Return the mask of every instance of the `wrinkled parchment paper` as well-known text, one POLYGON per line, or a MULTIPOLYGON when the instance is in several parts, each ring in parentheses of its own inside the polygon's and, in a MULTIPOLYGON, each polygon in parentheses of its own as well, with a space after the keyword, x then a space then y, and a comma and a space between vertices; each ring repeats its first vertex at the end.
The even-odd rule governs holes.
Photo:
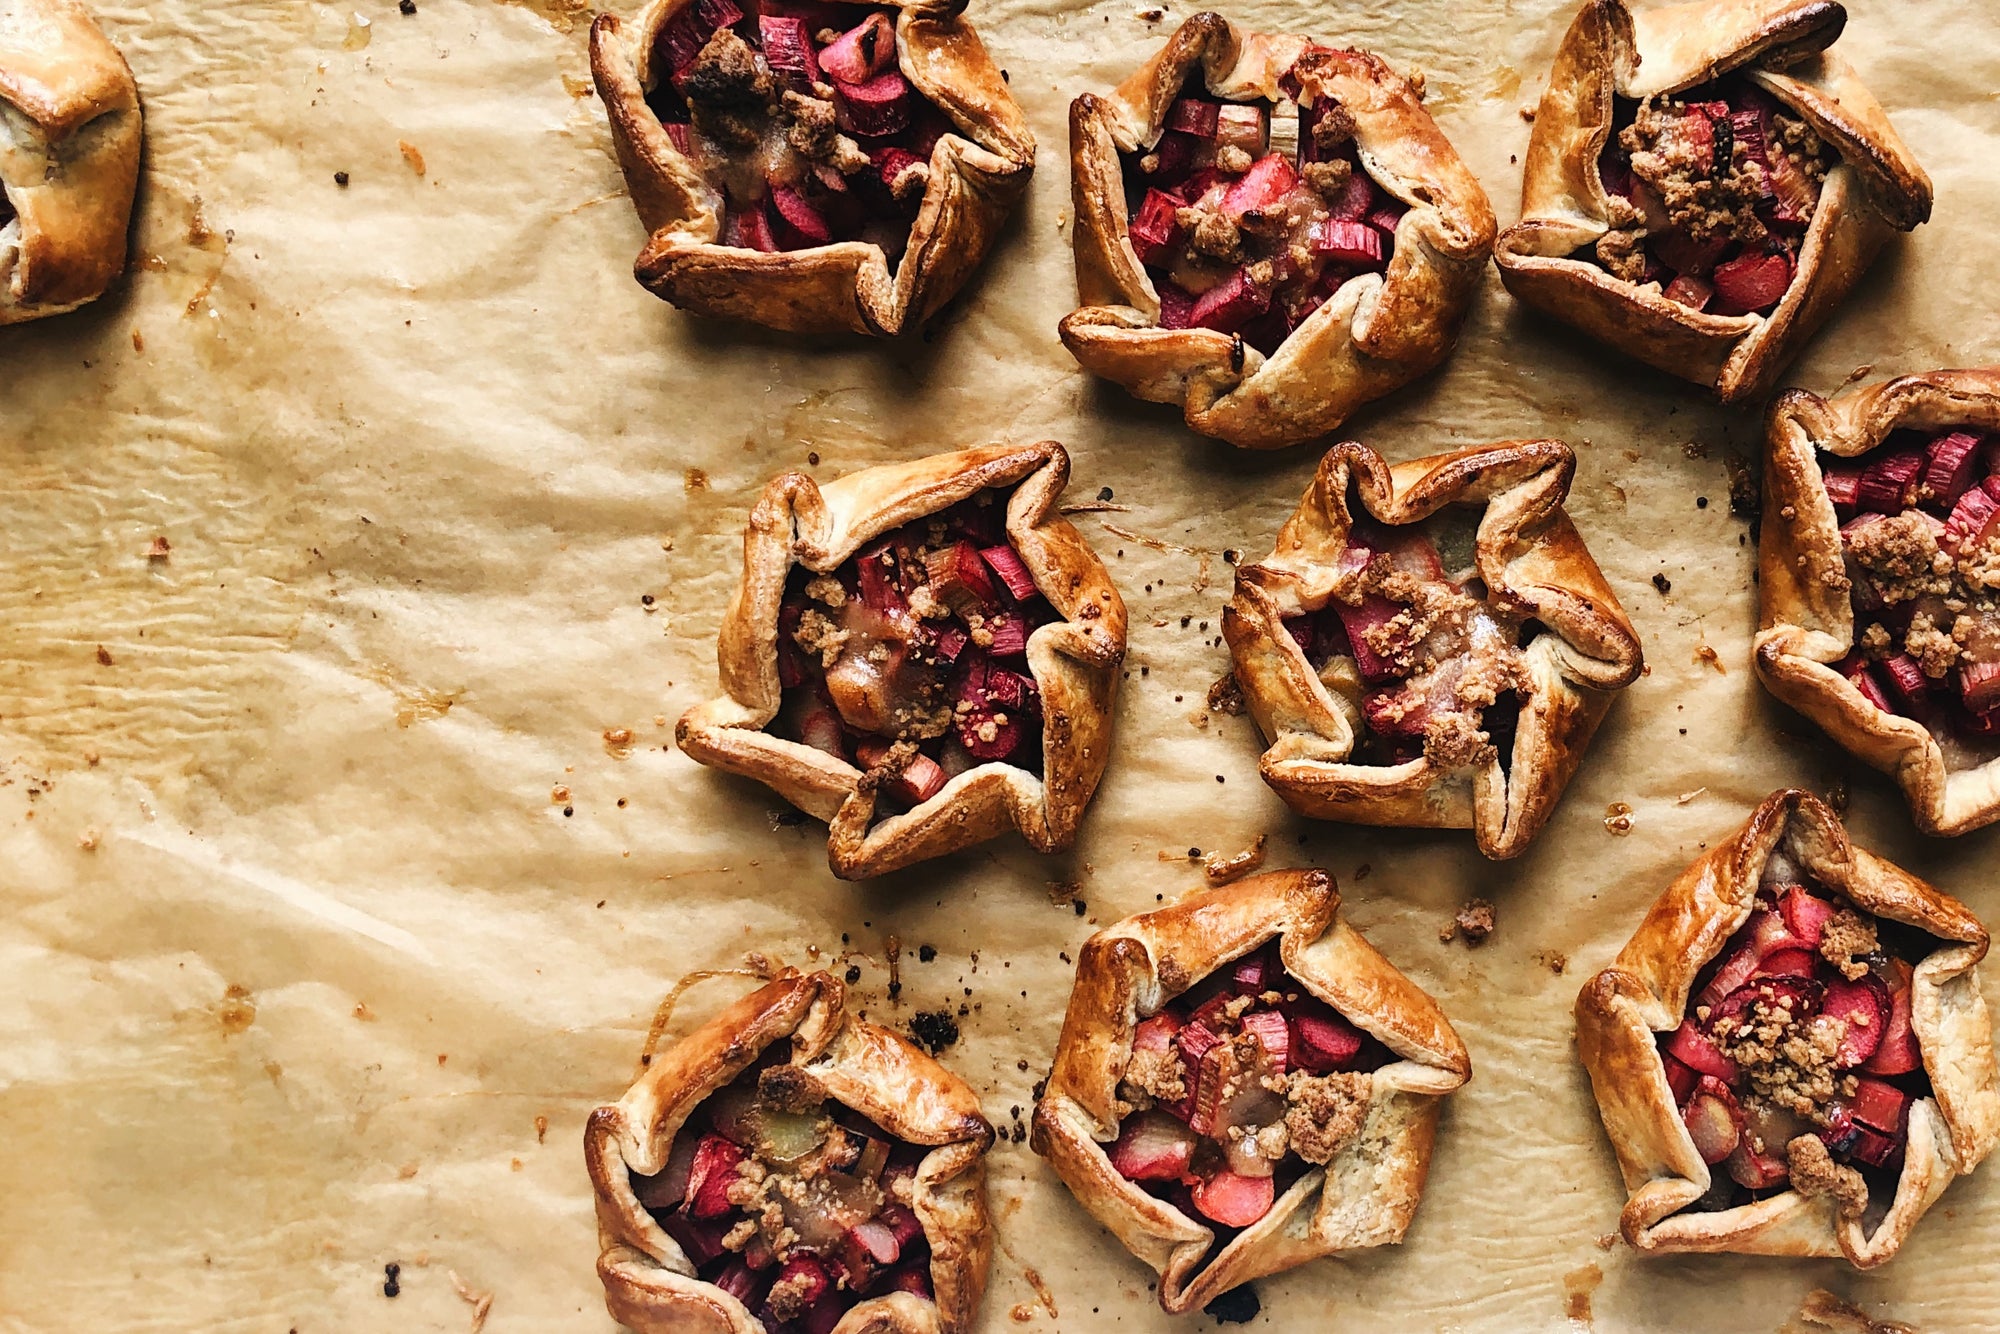
MULTIPOLYGON (((1425 1202, 1406 1245, 1259 1281, 1266 1329, 1773 1331, 1815 1285, 1935 1331, 1981 1328, 2000 1304, 1988 1261, 2000 1232, 2000 1172, 1958 1183, 1886 1270, 1729 1257, 1646 1260, 1606 1244, 1623 1194, 1572 1046, 1571 1002, 1667 880, 1774 786, 1848 787, 1856 835, 1997 917, 1993 832, 1937 843, 1914 836, 1896 792, 1771 702, 1751 676, 1752 546, 1727 497, 1759 421, 1518 311, 1491 278, 1449 367, 1357 417, 1346 432, 1398 458, 1489 439, 1555 434, 1580 451, 1571 510, 1641 632, 1652 669, 1616 706, 1556 819, 1519 862, 1485 864, 1467 834, 1376 832, 1294 820, 1256 778, 1252 721, 1206 713, 1231 550, 1263 554, 1319 453, 1239 454, 1081 374, 1053 336, 1074 295, 1067 244, 1066 102, 1136 65, 1188 11, 978 0, 973 12, 1043 143, 1032 193, 975 284, 926 342, 817 344, 690 321, 631 281, 641 240, 586 73, 582 0, 350 0, 118 0, 96 8, 135 68, 147 109, 147 161, 130 280, 87 311, 0 334, 0 1330, 466 1331, 489 1294, 488 1331, 605 1330, 579 1131, 589 1108, 624 1089, 656 1003, 677 976, 745 956, 860 968, 856 1006, 900 1026, 918 1009, 968 1006, 951 1061, 1010 1133, 1054 1047, 1077 945, 1095 928, 1198 883, 1187 849, 1237 851, 1267 832, 1272 866, 1311 861, 1336 872, 1353 921, 1444 1003, 1474 1054, 1474 1081, 1449 1103, 1425 1202), (818 477, 971 442, 1047 437, 1070 446, 1078 502, 1109 486, 1120 509, 1081 516, 1134 613, 1113 765, 1073 854, 1042 859, 1013 838, 870 885, 834 881, 817 826, 776 824, 777 799, 671 751, 671 719, 714 689, 713 632, 736 573, 745 508, 770 473, 809 465, 818 477), (1498 904, 1499 931, 1477 952, 1437 935, 1468 896, 1498 904), (1630 835, 1606 832, 1612 802, 1632 806, 1630 835), (887 1000, 891 940, 900 943, 900 1002, 887 1000)), ((1842 42, 1938 184, 1936 220, 1890 251, 1789 378, 1825 393, 1866 364, 1878 373, 1992 361, 2000 37, 1983 2, 1859 0, 1842 42)), ((1326 11, 1316 33, 1425 70, 1433 111, 1511 222, 1526 122, 1571 9, 1566 0, 1375 1, 1326 11)), ((991 1159, 1000 1241, 985 1328, 1166 1330, 1143 1269, 1009 1132, 991 1159)), ((1233 16, 1273 31, 1299 21, 1300 6, 1243 3, 1233 16)), ((690 1023, 748 983, 717 981, 686 999, 690 1023)))

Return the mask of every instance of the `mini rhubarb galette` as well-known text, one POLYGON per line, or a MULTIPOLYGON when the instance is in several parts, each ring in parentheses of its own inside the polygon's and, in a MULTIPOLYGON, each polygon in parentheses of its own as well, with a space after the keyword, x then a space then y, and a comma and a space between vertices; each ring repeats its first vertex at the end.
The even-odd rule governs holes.
POLYGON ((1641 1250, 1844 1257, 1864 1269, 1888 1261, 1955 1176, 1971 1172, 2000 1139, 2000 1089, 1988 1017, 1974 969, 1988 947, 1988 932, 1963 904, 1852 844, 1835 815, 1818 799, 1794 789, 1769 796, 1737 833, 1704 855, 1661 896, 1612 966, 1592 979, 1577 1000, 1578 1044, 1630 1195, 1620 1223, 1626 1242, 1641 1250))
POLYGON ((1438 1005, 1338 915, 1338 891, 1325 871, 1298 869, 1261 874, 1113 924, 1085 942, 1051 1075, 1034 1115, 1032 1141, 1087 1210, 1160 1275, 1159 1302, 1171 1314, 1198 1309, 1246 1281, 1338 1252, 1401 1242, 1422 1197, 1442 1098, 1470 1079, 1469 1055, 1438 1005))
POLYGON ((1778 698, 1810 717, 1850 752, 1898 780, 1920 828, 1931 834, 1956 835, 2000 819, 2000 370, 1934 371, 1856 388, 1825 400, 1796 389, 1779 397, 1768 423, 1760 561, 1761 614, 1756 656, 1760 676, 1778 698))
POLYGON ((598 1267, 610 1316, 641 1334, 958 1334, 971 1329, 987 1277, 993 1236, 984 1193, 985 1155, 994 1137, 971 1087, 901 1037, 844 1013, 842 985, 828 975, 788 970, 648 1062, 640 1078, 617 1103, 596 1107, 586 1125, 584 1154, 595 1194, 601 1249, 598 1267))
POLYGON ((651 0, 632 21, 601 14, 591 27, 591 66, 630 194, 651 237, 635 264, 639 282, 681 309, 793 331, 893 335, 925 321, 955 295, 983 258, 1028 181, 1036 149, 1027 121, 964 15, 965 0, 887 0, 879 5, 786 0, 651 0))
POLYGON ((764 781, 807 814, 829 822, 829 858, 836 875, 855 880, 975 844, 1013 826, 1040 852, 1068 847, 1109 758, 1112 706, 1126 639, 1126 610, 1104 567, 1057 507, 1070 464, 1060 444, 1023 446, 995 445, 852 473, 823 487, 795 471, 773 479, 749 517, 743 582, 725 614, 717 649, 723 696, 688 711, 678 726, 679 745, 695 760, 764 781))
POLYGON ((1643 657, 1632 626, 1562 507, 1576 464, 1560 440, 1510 441, 1390 465, 1371 449, 1348 441, 1330 450, 1270 557, 1239 567, 1222 623, 1244 698, 1269 744, 1259 765, 1264 780, 1300 814, 1363 824, 1471 828, 1484 855, 1502 859, 1520 854, 1547 821, 1615 693, 1638 677, 1643 657))
POLYGON ((1144 399, 1182 405, 1189 427, 1244 448, 1276 448, 1332 431, 1355 409, 1432 369, 1449 354, 1494 243, 1495 222, 1484 192, 1423 107, 1419 91, 1372 53, 1318 46, 1305 37, 1244 33, 1215 13, 1191 17, 1158 53, 1114 92, 1079 96, 1071 108, 1074 256, 1081 307, 1060 322, 1062 341, 1085 368, 1144 399))
POLYGON ((0 7, 0 326, 69 311, 97 298, 125 269, 128 230, 141 157, 142 117, 135 80, 126 62, 90 16, 73 0, 21 0, 0 7))
POLYGON ((1845 10, 1831 0, 1713 0, 1643 9, 1619 0, 1588 0, 1565 37, 1535 120, 1524 172, 1522 220, 1500 237, 1496 254, 1504 283, 1517 298, 1655 367, 1714 389, 1724 401, 1760 396, 1836 307, 1889 238, 1929 219, 1931 183, 1852 70, 1826 50, 1843 30, 1845 10))

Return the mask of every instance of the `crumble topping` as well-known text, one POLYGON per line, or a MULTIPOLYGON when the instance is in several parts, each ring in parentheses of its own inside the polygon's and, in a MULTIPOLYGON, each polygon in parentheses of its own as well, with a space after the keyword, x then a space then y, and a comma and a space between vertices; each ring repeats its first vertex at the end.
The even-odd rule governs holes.
POLYGON ((1815 1135, 1799 1135, 1786 1145, 1792 1188, 1805 1197, 1830 1196, 1838 1202, 1842 1215, 1859 1216, 1868 1204, 1868 1190, 1865 1179, 1855 1168, 1835 1162, 1825 1144, 1815 1135))
POLYGON ((761 120, 773 110, 771 77, 760 69, 755 51, 731 28, 717 29, 689 68, 683 86, 695 124, 704 135, 731 148, 746 149, 754 146, 761 138, 761 120))
POLYGON ((1826 1124, 1828 1103, 1835 1097, 1840 1085, 1835 1062, 1848 1025, 1831 1016, 1795 1017, 1793 997, 1781 989, 1774 989, 1752 1001, 1741 1013, 1718 1020, 1713 1029, 1717 1047, 1738 1065, 1750 1094, 1817 1124, 1826 1124))
POLYGON ((1283 1124, 1291 1149, 1307 1162, 1324 1165, 1360 1134, 1366 1119, 1372 1088, 1372 1074, 1337 1072, 1318 1076, 1294 1071, 1285 1081, 1287 1108, 1283 1124))
POLYGON ((1863 957, 1876 953, 1880 949, 1876 924, 1872 918, 1865 917, 1847 908, 1839 908, 1823 928, 1819 949, 1820 954, 1851 982, 1867 975, 1869 968, 1863 957))

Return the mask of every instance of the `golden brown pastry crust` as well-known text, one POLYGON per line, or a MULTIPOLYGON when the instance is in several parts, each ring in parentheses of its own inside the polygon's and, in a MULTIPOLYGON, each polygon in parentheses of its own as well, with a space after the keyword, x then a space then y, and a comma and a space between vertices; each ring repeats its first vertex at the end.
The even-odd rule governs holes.
POLYGON ((0 182, 16 217, 0 221, 0 326, 72 310, 98 297, 124 271, 127 234, 140 161, 142 121, 136 84, 127 63, 90 16, 73 0, 18 0, 0 13, 0 182))
POLYGON ((1333 430, 1355 409, 1431 370, 1449 354, 1495 240, 1496 224, 1484 192, 1429 115, 1412 85, 1373 54, 1313 46, 1305 37, 1242 32, 1216 13, 1192 16, 1154 57, 1110 94, 1085 93, 1072 103, 1070 118, 1075 261, 1081 306, 1058 326, 1065 345, 1085 368, 1150 401, 1181 404, 1190 428, 1246 449, 1288 446, 1333 430), (1376 181, 1408 206, 1388 271, 1350 279, 1269 358, 1230 335, 1204 329, 1161 330, 1158 294, 1131 246, 1120 153, 1157 143, 1168 109, 1191 74, 1224 99, 1281 98, 1279 78, 1295 67, 1306 90, 1338 99, 1353 114, 1360 154, 1376 181))
POLYGON ((1575 466, 1570 448, 1556 439, 1504 442, 1390 465, 1368 447, 1347 441, 1327 452, 1296 513, 1281 530, 1272 556, 1240 568, 1222 622, 1244 698, 1268 742, 1259 771, 1293 810, 1315 817, 1371 824, 1474 829, 1479 848, 1489 858, 1509 858, 1523 851, 1551 814, 1616 691, 1636 680, 1643 656, 1631 624, 1563 508, 1575 466), (1452 501, 1485 502, 1475 557, 1493 603, 1546 626, 1525 648, 1529 680, 1508 773, 1496 759, 1480 767, 1442 772, 1427 757, 1392 766, 1350 763, 1358 731, 1313 669, 1282 621, 1326 600, 1351 527, 1350 484, 1368 514, 1390 525, 1416 522, 1452 501))
POLYGON ((1046 441, 1026 446, 994 445, 851 473, 823 487, 796 471, 774 478, 752 511, 745 538, 744 579, 725 614, 717 647, 722 696, 691 709, 680 721, 676 738, 695 760, 764 781, 805 813, 829 822, 829 862, 840 877, 859 880, 978 843, 1013 826, 1040 852, 1068 847, 1108 760, 1113 702, 1126 642, 1126 610, 1102 563, 1056 506, 1068 478, 1069 458, 1059 443, 1046 441), (1027 658, 1044 710, 1042 777, 1005 762, 988 762, 953 778, 931 800, 872 826, 876 794, 861 771, 827 753, 764 732, 778 711, 777 620, 788 571, 794 562, 819 573, 834 570, 873 538, 925 515, 939 512, 987 487, 1012 487, 1007 516, 1008 538, 1060 619, 1031 634, 1027 658))
POLYGON ((1167 907, 1128 918, 1099 932, 1084 944, 1052 1071, 1033 1118, 1032 1147, 1050 1162, 1084 1208, 1160 1275, 1159 1302, 1171 1314, 1198 1309, 1243 1282, 1341 1251, 1398 1243, 1423 1196, 1441 1099, 1471 1078, 1468 1052, 1434 1000, 1374 949, 1338 912, 1339 896, 1331 875, 1315 868, 1262 873, 1223 888, 1194 891, 1167 907), (1274 1203, 1271 1212, 1204 1264, 1215 1233, 1202 1222, 1145 1192, 1112 1168, 1105 1148, 1118 1134, 1118 1086, 1130 1061, 1134 1028, 1175 994, 1275 936, 1290 975, 1400 1057, 1374 1073, 1369 1113, 1361 1135, 1323 1167, 1314 1167, 1274 1203))
POLYGON ((1522 219, 1500 236, 1495 254, 1505 286, 1516 298, 1660 369, 1714 389, 1725 402, 1760 396, 1837 306, 1894 231, 1909 231, 1929 218, 1932 184, 1851 68, 1827 51, 1845 24, 1845 10, 1832 0, 1707 0, 1642 10, 1621 0, 1587 0, 1564 39, 1537 113, 1524 169, 1522 219), (1597 167, 1612 121, 1613 94, 1634 99, 1677 91, 1736 70, 1810 123, 1841 160, 1830 172, 1801 250, 1795 280, 1769 316, 1704 314, 1614 277, 1587 257, 1574 257, 1610 230, 1610 204, 1597 167))
POLYGON ((1962 903, 1852 844, 1833 811, 1808 793, 1784 789, 1767 798, 1738 832, 1706 853, 1661 895, 1613 964, 1584 986, 1576 1006, 1578 1045, 1629 1192, 1620 1227, 1627 1242, 1641 1251, 1690 1251, 1836 1257, 1866 1269, 1889 1260, 1954 1176, 1970 1172, 2000 1140, 2000 1088, 1988 1016, 1974 969, 1988 947, 1988 932, 1962 903), (1809 874, 1869 913, 1918 928, 1938 938, 1941 946, 1916 964, 1911 1020, 1935 1094, 1912 1105, 1906 1161, 1892 1207, 1871 1235, 1828 1196, 1808 1198, 1791 1191, 1738 1208, 1708 1213, 1680 1212, 1706 1192, 1712 1180, 1675 1106, 1655 1037, 1680 1025, 1696 975, 1750 916, 1767 856, 1779 846, 1809 874))
POLYGON ((611 1316, 641 1334, 758 1334, 762 1327, 738 1300, 698 1278, 685 1253, 638 1200, 630 1178, 656 1174, 665 1167, 676 1135, 701 1101, 749 1068, 768 1045, 789 1039, 791 1060, 811 1073, 832 1097, 906 1142, 932 1147, 917 1168, 913 1206, 929 1241, 935 1302, 901 1292, 860 1301, 836 1327, 837 1334, 958 1334, 971 1328, 984 1289, 991 1257, 992 1230, 984 1192, 985 1154, 994 1137, 974 1092, 964 1081, 896 1034, 844 1013, 842 985, 823 971, 803 975, 790 968, 650 1060, 644 1073, 617 1103, 597 1106, 586 1123, 584 1154, 596 1201, 601 1250, 598 1268, 611 1316))
POLYGON ((2000 432, 2000 368, 1917 373, 1847 390, 1827 400, 1802 390, 1789 390, 1775 401, 1768 417, 1760 546, 1760 621, 1755 658, 1760 677, 1773 694, 1819 724, 1839 745, 1900 783, 1918 827, 1932 835, 1958 835, 2000 819, 2000 761, 1948 772, 1943 751, 1926 726, 1912 718, 1880 711, 1832 666, 1854 649, 1857 633, 1837 516, 1826 493, 1817 449, 1847 458, 1867 454, 1898 428, 1941 429, 1962 424, 2000 432))
POLYGON ((651 0, 631 21, 601 13, 591 26, 591 67, 627 186, 650 238, 634 265, 637 279, 656 295, 687 311, 799 332, 846 332, 891 336, 923 323, 955 295, 981 261, 1028 183, 1036 144, 1022 111, 965 15, 966 0, 870 0, 896 10, 898 68, 914 88, 948 117, 956 128, 933 150, 928 187, 910 231, 908 247, 893 275, 879 246, 853 240, 793 252, 765 253, 720 244, 724 201, 693 163, 676 148, 645 100, 655 80, 650 65, 655 38, 668 19, 692 0, 651 0))

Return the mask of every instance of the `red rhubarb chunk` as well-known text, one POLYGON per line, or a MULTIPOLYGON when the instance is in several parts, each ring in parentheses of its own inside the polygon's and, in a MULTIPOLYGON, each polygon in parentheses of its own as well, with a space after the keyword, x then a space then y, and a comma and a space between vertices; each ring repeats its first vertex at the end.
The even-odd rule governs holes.
POLYGON ((1377 193, 1370 178, 1357 167, 1350 175, 1339 196, 1329 202, 1329 212, 1333 219, 1357 222, 1365 221, 1376 206, 1377 193))
POLYGON ((1736 1150, 1742 1138, 1741 1114, 1727 1088, 1718 1081, 1705 1078, 1688 1102, 1683 1114, 1683 1119, 1698 1153, 1705 1163, 1712 1165, 1723 1162, 1736 1150))
POLYGON ((927 1301, 933 1300, 933 1288, 927 1266, 917 1264, 903 1267, 891 1275, 888 1286, 891 1291, 907 1292, 927 1301))
POLYGON ((934 596, 959 614, 995 608, 997 596, 987 565, 972 542, 962 539, 946 547, 931 552, 927 558, 927 572, 934 596))
POLYGON ((1148 189, 1140 208, 1131 221, 1128 231, 1135 253, 1143 264, 1165 269, 1172 263, 1175 249, 1183 238, 1183 230, 1177 218, 1177 211, 1183 205, 1177 197, 1157 189, 1148 189))
POLYGON ((1364 1035, 1338 1015, 1329 1011, 1323 1015, 1295 1014, 1291 1017, 1292 1035, 1289 1060, 1297 1068, 1310 1073, 1325 1073, 1349 1068, 1363 1048, 1364 1035))
POLYGON ((1670 1055, 1662 1053, 1662 1062, 1666 1078, 1677 1106, 1684 1106, 1702 1079, 1701 1073, 1670 1055))
POLYGON ((1926 462, 1923 450, 1905 449, 1881 455, 1869 461, 1863 469, 1857 500, 1859 508, 1868 512, 1896 515, 1914 503, 1926 462))
MULTIPOLYGON (((1713 237, 1705 241, 1694 241, 1681 232, 1668 230, 1649 237, 1650 250, 1660 262, 1680 274, 1706 279, 1718 273, 1718 265, 1733 243, 1726 235, 1713 237)), ((1642 281, 1657 277, 1650 272, 1642 277, 1642 281)))
POLYGON ((1804 949, 1787 949, 1772 952, 1761 960, 1757 969, 1757 976, 1780 978, 1809 978, 1815 975, 1817 955, 1804 949))
POLYGON ((807 84, 820 81, 821 71, 806 21, 802 17, 764 13, 758 18, 761 44, 767 64, 775 72, 799 75, 807 84))
POLYGON ((720 1219, 700 1222, 691 1221, 676 1214, 660 1219, 663 1229, 679 1244, 691 1263, 699 1267, 707 1265, 726 1253, 722 1240, 733 1225, 732 1221, 720 1219))
POLYGON ((1270 1176, 1246 1176, 1226 1171, 1219 1171, 1193 1186, 1193 1200, 1198 1211, 1215 1222, 1228 1227, 1244 1228, 1254 1224, 1268 1213, 1274 1201, 1274 1179, 1270 1176))
POLYGON ((726 245, 767 253, 775 253, 779 248, 770 222, 764 210, 760 208, 729 215, 725 225, 724 241, 726 245))
POLYGON ((863 137, 881 137, 897 133, 909 125, 915 99, 911 87, 900 72, 890 68, 860 84, 835 84, 837 118, 842 128, 863 137))
POLYGON ((1818 189, 1802 168, 1782 151, 1768 156, 1768 182, 1775 200, 1775 206, 1770 216, 1773 222, 1797 226, 1807 222, 1818 198, 1818 189))
POLYGON ((1378 193, 1377 202, 1367 215, 1366 222, 1389 238, 1394 238, 1404 215, 1408 212, 1408 207, 1398 200, 1378 193))
POLYGON ((726 1195, 729 1185, 735 1180, 738 1167, 745 1158, 744 1150, 720 1135, 708 1133, 698 1142, 689 1177, 688 1194, 688 1211, 695 1219, 713 1219, 727 1213, 731 1207, 726 1195))
POLYGON ((886 1267, 895 1264, 900 1257, 901 1248, 893 1231, 881 1221, 873 1219, 857 1224, 849 1230, 846 1240, 877 1266, 886 1267))
POLYGON ((1157 284, 1160 301, 1159 328, 1172 330, 1192 327, 1192 315, 1196 303, 1194 297, 1183 289, 1171 283, 1162 282, 1157 284))
POLYGON ((1906 1131, 1908 1114, 1913 1098, 1906 1092, 1878 1079, 1862 1076, 1857 1078, 1857 1087, 1849 1103, 1851 1114, 1855 1120, 1895 1139, 1900 1139, 1906 1131))
POLYGON ((1874 1055, 1881 1045, 1890 1019, 1891 1004, 1886 984, 1871 974, 1857 980, 1835 979, 1828 984, 1821 1012, 1846 1023, 1846 1030, 1836 1057, 1836 1065, 1843 1069, 1861 1065, 1874 1055))
POLYGON ((771 195, 774 216, 772 221, 773 231, 782 250, 791 251, 829 244, 832 239, 832 232, 824 217, 814 205, 802 195, 786 186, 773 185, 771 195))
POLYGON ((886 14, 876 12, 825 47, 818 57, 821 69, 839 83, 851 85, 865 84, 895 64, 896 44, 894 28, 886 14))
POLYGON ((1013 613, 1004 613, 988 620, 987 625, 993 637, 987 649, 992 656, 1004 658, 1022 656, 1026 652, 1029 633, 1027 623, 1020 615, 1013 613))
POLYGON ((1900 653, 1882 661, 1881 668, 1893 694, 1906 712, 1922 713, 1929 703, 1931 683, 1916 660, 1906 653, 1900 653))
POLYGON ((2000 662, 1968 662, 1959 669, 1959 681, 1962 700, 1967 710, 1976 715, 1983 715, 2000 708, 2000 662))
POLYGON ((1213 138, 1217 132, 1221 108, 1219 103, 1209 100, 1183 97, 1175 101, 1169 109, 1165 122, 1165 129, 1192 135, 1204 139, 1213 138))
POLYGON ((1896 709, 1865 659, 1850 657, 1836 668, 1861 695, 1866 702, 1884 713, 1894 713, 1896 709))
POLYGON ((1826 923, 1834 914, 1834 907, 1829 901, 1813 894, 1803 886, 1795 884, 1788 889, 1779 901, 1780 913, 1787 929, 1800 943, 1800 949, 1817 949, 1826 923))
POLYGON ((1941 434, 1926 447, 1926 463, 1922 485, 1930 494, 1930 499, 1949 510, 1975 482, 1982 438, 1970 432, 1955 431, 1941 434))
POLYGON ((1387 680, 1399 674, 1394 661, 1380 653, 1369 643, 1370 633, 1404 613, 1404 607, 1372 593, 1358 607, 1337 601, 1332 604, 1349 639, 1359 671, 1364 680, 1372 684, 1387 680))
POLYGON ((1714 294, 1713 285, 1701 278, 1687 274, 1679 274, 1668 284, 1662 293, 1666 298, 1696 311, 1704 311, 1714 294))
POLYGON ((1234 334, 1269 308, 1271 294, 1251 281, 1245 268, 1238 268, 1223 281, 1205 292, 1197 299, 1189 316, 1189 325, 1234 334))
POLYGON ((1188 1171, 1197 1140, 1193 1131, 1166 1111, 1154 1108, 1131 1115, 1121 1125, 1118 1139, 1109 1150, 1111 1165, 1125 1178, 1135 1181, 1176 1181, 1188 1171))
POLYGON ((818 1304, 830 1294, 832 1279, 825 1266, 819 1259, 811 1255, 797 1255, 785 1263, 776 1276, 774 1287, 782 1286, 788 1294, 796 1293, 797 1301, 787 1301, 790 1309, 805 1310, 818 1304))
POLYGON ((1180 1017, 1172 1010, 1163 1010, 1137 1023, 1134 1033, 1133 1046, 1134 1051, 1164 1051, 1171 1045, 1182 1024, 1180 1017))
POLYGON ((1967 489, 1954 505, 1946 524, 1948 538, 1962 551, 1972 551, 1986 544, 2000 527, 2000 502, 1984 487, 1967 489))
POLYGON ((1271 1074, 1281 1075, 1286 1072, 1290 1051, 1290 1034, 1286 1018, 1276 1011, 1264 1010, 1247 1013, 1240 1020, 1244 1032, 1256 1040, 1262 1049, 1271 1074))
POLYGON ((1792 263, 1784 254, 1746 255, 1716 266, 1712 277, 1719 313, 1730 314, 1762 313, 1768 310, 1782 298, 1792 279, 1792 263))
POLYGON ((1738 1068, 1735 1062, 1724 1054, 1696 1025, 1694 1019, 1685 1019, 1680 1026, 1666 1041, 1665 1048, 1668 1054, 1699 1073, 1728 1082, 1734 1081, 1738 1075, 1738 1068))
POLYGON ((1314 250, 1337 262, 1361 269, 1379 268, 1384 260, 1383 233, 1364 222, 1329 219, 1317 227, 1314 234, 1314 250))
POLYGON ((1751 1190, 1765 1190, 1789 1179, 1789 1167, 1785 1160, 1757 1151, 1746 1136, 1724 1161, 1725 1170, 1739 1184, 1751 1190))
POLYGON ((1852 512, 1859 504, 1860 482, 1865 465, 1845 462, 1838 463, 1828 462, 1822 468, 1823 483, 1829 499, 1838 510, 1852 512))
POLYGON ((1246 212, 1277 203, 1298 184, 1298 176, 1290 161, 1282 155, 1271 154, 1255 161, 1246 172, 1229 186, 1223 197, 1222 210, 1232 221, 1240 219, 1246 212))
POLYGON ((1909 1073, 1922 1067, 1921 1056, 1911 1024, 1911 971, 1909 965, 1900 960, 1891 960, 1885 980, 1890 996, 1890 1008, 1881 1043, 1872 1056, 1859 1067, 1869 1074, 1888 1076, 1909 1073))

